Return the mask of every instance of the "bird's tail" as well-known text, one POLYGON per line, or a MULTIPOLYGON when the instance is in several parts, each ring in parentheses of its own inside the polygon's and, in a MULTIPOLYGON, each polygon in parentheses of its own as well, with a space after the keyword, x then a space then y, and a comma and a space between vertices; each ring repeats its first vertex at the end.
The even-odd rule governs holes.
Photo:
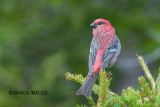
POLYGON ((90 77, 87 76, 86 80, 84 82, 80 88, 77 92, 76 95, 78 95, 82 94, 86 96, 87 98, 91 97, 91 96, 93 85, 95 82, 97 78, 98 74, 94 75, 93 75, 90 77))

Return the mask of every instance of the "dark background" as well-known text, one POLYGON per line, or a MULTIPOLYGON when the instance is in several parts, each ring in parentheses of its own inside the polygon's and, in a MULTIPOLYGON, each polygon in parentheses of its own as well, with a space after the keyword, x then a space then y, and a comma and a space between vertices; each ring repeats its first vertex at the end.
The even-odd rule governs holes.
MULTIPOLYGON (((96 18, 103 18, 109 20, 116 31, 116 33, 121 42, 122 48, 121 53, 118 60, 114 66, 107 70, 112 72, 112 79, 110 88, 113 92, 121 94, 122 89, 126 89, 129 85, 137 89, 139 88, 138 79, 139 75, 144 75, 142 69, 138 63, 136 54, 143 55, 148 65, 152 75, 156 78, 160 61, 160 1, 158 0, 135 0, 90 0, 81 1, 75 0, 1 0, 0 3, 0 106, 7 107, 11 106, 28 107, 72 107, 78 104, 88 104, 84 96, 76 96, 75 94, 80 86, 79 84, 65 79, 65 72, 80 73, 84 76, 86 76, 88 71, 88 60, 90 44, 92 37, 92 30, 89 26, 96 18), (48 95, 9 95, 8 90, 43 90, 41 89, 47 90, 48 95)), ((97 96, 93 95, 96 101, 97 96)))

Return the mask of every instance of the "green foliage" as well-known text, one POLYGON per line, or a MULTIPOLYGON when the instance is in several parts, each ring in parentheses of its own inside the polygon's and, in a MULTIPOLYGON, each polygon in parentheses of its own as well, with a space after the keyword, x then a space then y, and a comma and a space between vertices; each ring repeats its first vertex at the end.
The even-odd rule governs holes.
POLYGON ((130 106, 137 105, 141 104, 142 103, 140 94, 138 90, 136 92, 132 87, 128 87, 127 90, 123 90, 122 93, 121 97, 125 104, 126 105, 130 106))
POLYGON ((151 91, 149 85, 149 83, 147 83, 145 77, 142 76, 138 78, 139 80, 139 81, 141 88, 141 94, 142 100, 143 102, 147 103, 150 102, 148 101, 152 99, 150 99, 151 91))
MULTIPOLYGON (((155 82, 152 76, 149 71, 147 66, 142 57, 138 56, 138 59, 144 71, 145 75, 149 81, 150 83, 147 82, 145 77, 143 76, 142 76, 138 78, 140 86, 140 90, 135 90, 134 88, 130 87, 127 88, 127 90, 123 90, 121 96, 114 93, 109 89, 109 87, 112 77, 111 79, 109 75, 107 75, 105 71, 102 71, 100 72, 98 80, 99 80, 99 84, 94 84, 93 88, 93 92, 98 95, 98 100, 95 104, 94 102, 92 98, 93 97, 91 97, 87 99, 92 106, 95 107, 95 106, 100 107, 127 107, 125 106, 132 107, 147 107, 145 106, 152 107, 156 107, 160 106, 160 83, 159 79, 160 77, 160 73, 159 71, 159 76, 155 82), (150 85, 151 83, 151 87, 150 85)), ((67 72, 66 74, 66 78, 80 83, 81 84, 82 84, 85 78, 84 79, 82 75, 74 75, 70 73, 67 72)), ((77 107, 86 107, 81 105, 82 106, 77 105, 77 107)))
POLYGON ((75 107, 88 107, 85 105, 78 105, 75 107))
POLYGON ((75 75, 68 72, 65 74, 65 75, 67 79, 75 81, 81 84, 83 83, 85 79, 81 74, 77 75, 75 73, 75 75))

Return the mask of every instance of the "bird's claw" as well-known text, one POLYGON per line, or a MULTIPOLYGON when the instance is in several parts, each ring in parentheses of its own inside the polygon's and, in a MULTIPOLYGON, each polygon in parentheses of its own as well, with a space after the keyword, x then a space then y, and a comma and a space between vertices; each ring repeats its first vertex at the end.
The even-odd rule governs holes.
POLYGON ((107 75, 112 76, 110 75, 112 74, 107 72, 107 75))
POLYGON ((107 72, 106 70, 107 74, 107 77, 110 78, 112 77, 112 74, 107 72))

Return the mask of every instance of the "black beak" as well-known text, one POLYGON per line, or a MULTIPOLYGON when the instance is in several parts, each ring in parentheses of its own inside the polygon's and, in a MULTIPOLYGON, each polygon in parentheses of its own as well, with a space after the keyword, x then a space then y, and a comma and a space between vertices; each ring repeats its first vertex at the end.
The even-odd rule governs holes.
POLYGON ((94 23, 93 22, 90 26, 90 27, 95 28, 98 26, 94 23))

